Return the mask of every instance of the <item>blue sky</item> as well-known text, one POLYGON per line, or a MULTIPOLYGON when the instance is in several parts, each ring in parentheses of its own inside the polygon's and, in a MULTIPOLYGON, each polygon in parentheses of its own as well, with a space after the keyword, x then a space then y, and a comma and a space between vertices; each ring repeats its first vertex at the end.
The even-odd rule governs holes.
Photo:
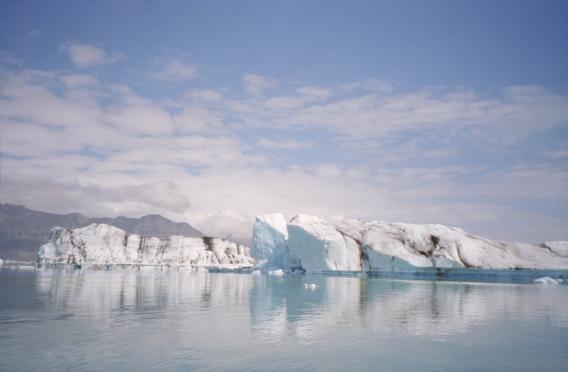
POLYGON ((158 2, 8 1, 0 3, 0 181, 0 199, 56 212, 78 211, 91 215, 139 215, 156 212, 195 224, 210 234, 246 238, 254 215, 280 210, 290 217, 299 212, 359 218, 456 225, 495 238, 532 241, 568 239, 568 46, 568 3, 561 1, 438 1, 158 2))

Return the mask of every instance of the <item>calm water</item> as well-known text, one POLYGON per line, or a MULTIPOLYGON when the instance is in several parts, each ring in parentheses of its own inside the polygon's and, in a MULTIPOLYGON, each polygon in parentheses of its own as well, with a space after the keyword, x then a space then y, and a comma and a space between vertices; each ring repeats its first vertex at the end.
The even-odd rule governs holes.
POLYGON ((54 270, 20 271, 0 269, 0 371, 53 369, 120 370, 381 370, 389 371, 446 370, 568 371, 568 285, 546 287, 537 285, 464 283, 392 280, 373 278, 311 276, 273 277, 244 274, 122 269, 107 271, 85 270, 54 270), (314 290, 306 289, 304 283, 316 283, 319 287, 314 290))

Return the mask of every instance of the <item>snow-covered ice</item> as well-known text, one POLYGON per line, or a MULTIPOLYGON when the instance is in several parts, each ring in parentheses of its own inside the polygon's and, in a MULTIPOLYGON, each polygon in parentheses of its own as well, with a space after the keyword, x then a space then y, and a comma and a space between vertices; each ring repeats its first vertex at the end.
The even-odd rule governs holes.
POLYGON ((284 275, 284 271, 281 269, 276 269, 274 270, 269 270, 268 273, 269 275, 276 276, 282 276, 284 275))
POLYGON ((38 261, 42 264, 92 264, 96 265, 119 264, 154 265, 236 268, 252 267, 255 261, 250 255, 247 247, 221 239, 207 237, 201 238, 192 238, 180 236, 172 236, 166 239, 161 239, 154 237, 146 237, 136 234, 128 234, 124 231, 114 226, 103 224, 92 224, 87 226, 71 230, 59 227, 53 227, 49 242, 41 246, 38 255, 38 261))
POLYGON ((555 279, 548 277, 543 277, 541 278, 535 279, 533 282, 537 284, 550 285, 556 285, 560 284, 563 280, 561 279, 555 279))
POLYGON ((16 270, 27 270, 31 271, 36 270, 36 266, 32 264, 25 264, 23 265, 18 265, 16 266, 16 270))
POLYGON ((493 240, 473 235, 459 228, 435 224, 423 225, 405 223, 369 222, 341 218, 325 219, 315 216, 300 214, 295 217, 284 227, 282 222, 285 218, 280 214, 260 216, 255 223, 253 234, 253 250, 258 258, 266 261, 265 267, 278 267, 286 271, 299 269, 311 272, 334 271, 364 271, 373 270, 388 271, 411 270, 415 268, 473 268, 496 269, 568 269, 568 242, 547 242, 537 246, 529 244, 493 240))
POLYGON ((568 256, 568 241, 548 241, 550 242, 545 242, 540 244, 540 248, 541 247, 548 249, 552 252, 556 254, 564 256, 568 256))

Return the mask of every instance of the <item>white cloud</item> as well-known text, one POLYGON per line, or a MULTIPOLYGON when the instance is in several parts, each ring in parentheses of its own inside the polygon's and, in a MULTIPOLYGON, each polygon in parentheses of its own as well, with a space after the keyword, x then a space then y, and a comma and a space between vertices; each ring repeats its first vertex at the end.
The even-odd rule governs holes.
POLYGON ((215 90, 209 89, 205 89, 201 90, 192 90, 185 95, 189 98, 201 101, 212 102, 219 102, 223 99, 223 95, 222 93, 215 90))
POLYGON ((220 134, 227 134, 227 130, 223 125, 222 118, 216 113, 197 106, 190 106, 181 111, 180 113, 175 116, 175 122, 178 130, 182 133, 194 133, 219 135, 220 134))
POLYGON ((98 80, 94 76, 82 74, 69 74, 61 76, 61 80, 67 87, 74 88, 81 87, 98 86, 98 80))
MULTIPOLYGON (((128 87, 109 85, 93 76, 49 71, 21 71, 0 76, 0 146, 4 156, 0 160, 0 199, 47 210, 101 215, 161 213, 171 218, 186 220, 213 235, 229 235, 241 239, 249 238, 253 215, 280 210, 290 217, 299 212, 327 215, 340 213, 350 217, 452 224, 501 238, 533 241, 562 238, 566 215, 548 215, 546 210, 528 213, 522 205, 545 203, 568 204, 566 167, 537 164, 521 168, 503 164, 497 169, 489 162, 483 166, 452 162, 471 133, 463 128, 478 127, 485 136, 494 131, 534 133, 566 123, 566 97, 543 89, 513 88, 491 98, 470 91, 452 90, 441 92, 425 89, 408 92, 369 93, 368 88, 357 88, 347 96, 337 88, 292 87, 288 95, 271 96, 266 88, 245 99, 211 90, 192 91, 173 98, 179 103, 174 110, 155 99, 139 96, 128 87), (377 152, 368 158, 358 157, 357 148, 366 147, 377 152), (277 151, 306 149, 299 158, 294 151, 277 151)), ((562 161, 562 148, 547 148, 562 161)), ((494 151, 494 146, 481 145, 481 151, 494 151)))
POLYGON ((195 79, 197 76, 197 66, 193 64, 187 64, 182 62, 178 60, 175 60, 170 62, 163 64, 159 70, 151 74, 151 77, 156 80, 167 82, 175 82, 195 79))
POLYGON ((533 131, 561 125, 568 116, 568 97, 532 87, 511 87, 504 90, 502 95, 489 99, 472 91, 460 90, 452 90, 440 91, 427 89, 398 93, 369 94, 364 90, 357 94, 334 99, 332 95, 328 99, 313 101, 301 93, 256 99, 252 101, 239 101, 230 103, 230 110, 249 126, 269 127, 282 129, 303 128, 311 128, 329 131, 339 135, 346 141, 356 141, 383 138, 406 131, 417 130, 444 130, 446 135, 455 134, 466 129, 479 128, 481 136, 477 139, 488 141, 514 142, 533 131))
POLYGON ((568 146, 565 146, 564 149, 559 149, 548 151, 547 150, 544 154, 545 156, 553 159, 568 159, 568 146))
POLYGON ((294 140, 273 141, 273 140, 266 138, 259 138, 257 142, 258 146, 268 149, 279 149, 290 150, 305 149, 313 147, 313 144, 305 142, 301 142, 294 140))
POLYGON ((169 113, 157 104, 146 99, 133 95, 126 96, 126 104, 119 105, 109 108, 106 112, 106 122, 114 126, 121 131, 126 132, 131 136, 141 135, 164 134, 171 133, 174 127, 173 119, 169 113))
POLYGON ((305 86, 298 89, 297 92, 304 96, 313 97, 319 99, 326 99, 332 96, 333 92, 329 89, 325 89, 320 87, 310 86, 305 86))
POLYGON ((244 87, 247 92, 253 95, 258 96, 263 95, 265 91, 272 89, 277 85, 275 81, 267 78, 260 75, 254 74, 247 74, 242 77, 242 82, 244 87))
POLYGON ((148 214, 148 210, 159 209, 165 214, 182 213, 191 207, 190 199, 184 195, 176 184, 168 181, 152 182, 144 184, 134 184, 114 186, 81 183, 75 180, 62 180, 30 177, 24 178, 7 177, 2 181, 1 200, 10 200, 40 209, 61 213, 68 213, 80 210, 90 216, 127 215, 138 216, 148 214), (26 195, 21 191, 26 189, 35 191, 26 195))
POLYGON ((94 45, 77 42, 70 42, 61 46, 60 50, 67 53, 73 65, 79 68, 86 68, 99 65, 111 64, 116 62, 123 58, 122 54, 114 52, 109 53, 101 47, 94 45))

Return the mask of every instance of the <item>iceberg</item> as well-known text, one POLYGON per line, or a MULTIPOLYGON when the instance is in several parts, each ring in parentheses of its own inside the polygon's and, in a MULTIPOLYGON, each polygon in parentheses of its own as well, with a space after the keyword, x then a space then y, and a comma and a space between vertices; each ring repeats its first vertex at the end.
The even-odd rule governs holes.
POLYGON ((267 272, 269 275, 276 276, 282 276, 284 275, 284 271, 281 269, 276 269, 274 270, 270 270, 267 272))
POLYGON ((459 228, 435 224, 424 225, 405 223, 395 223, 336 218, 326 220, 320 217, 301 214, 296 216, 283 228, 284 217, 280 214, 257 217, 253 231, 253 257, 266 260, 265 266, 273 268, 277 267, 287 271, 300 270, 310 272, 341 271, 411 271, 420 268, 491 269, 544 269, 559 270, 568 269, 568 242, 562 241, 543 243, 539 245, 493 240, 471 234, 459 228))
POLYGON ((213 267, 233 269, 253 267, 255 261, 250 255, 249 248, 226 240, 211 237, 195 238, 180 236, 172 236, 166 239, 161 239, 154 237, 147 237, 136 234, 128 234, 123 230, 107 224, 92 224, 81 228, 69 229, 54 226, 48 243, 41 246, 38 253, 38 264, 66 264, 81 265, 85 264, 100 265, 144 265, 206 267, 213 267))
POLYGON ((540 244, 539 246, 545 248, 558 255, 564 256, 568 256, 568 241, 551 241, 549 242, 545 242, 540 244))
POLYGON ((304 286, 305 289, 309 289, 314 290, 318 288, 319 286, 317 284, 313 283, 305 283, 304 286))
POLYGON ((535 284, 552 285, 557 285, 564 281, 561 279, 555 279, 548 277, 540 277, 542 278, 538 278, 533 281, 535 284))
POLYGON ((257 262, 257 266, 262 267, 264 271, 270 271, 269 268, 273 268, 278 269, 284 267, 290 268, 294 264, 288 261, 290 257, 287 251, 288 230, 286 220, 283 215, 278 213, 257 216, 253 228, 253 233, 251 247, 251 255, 257 262))

